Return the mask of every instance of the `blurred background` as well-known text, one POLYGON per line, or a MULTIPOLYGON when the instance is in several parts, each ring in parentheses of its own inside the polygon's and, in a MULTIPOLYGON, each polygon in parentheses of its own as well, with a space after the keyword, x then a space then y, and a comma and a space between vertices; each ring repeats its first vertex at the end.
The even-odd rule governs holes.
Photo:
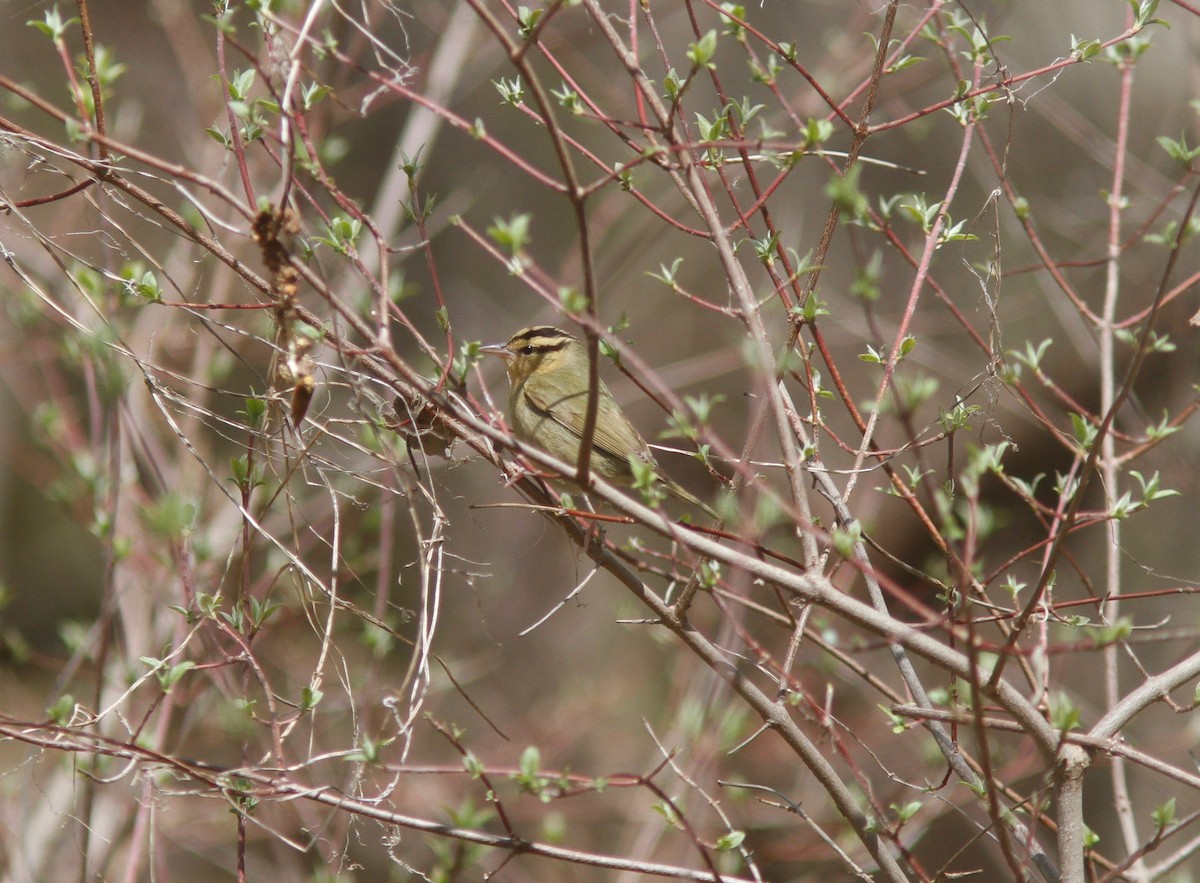
MULTIPOLYGON (((110 161, 130 186, 75 187, 103 155, 80 138, 80 106, 90 107, 76 5, 1 4, 0 268, 0 581, 0 711, 8 722, 47 722, 213 767, 252 767, 412 816, 504 834, 486 787, 462 773, 464 752, 506 784, 503 804, 523 839, 697 869, 700 841, 738 878, 810 880, 850 866, 813 829, 849 834, 811 773, 609 573, 597 572, 552 516, 533 510, 479 440, 417 445, 394 427, 421 404, 398 397, 397 365, 442 386, 468 412, 501 427, 509 389, 499 360, 476 360, 472 342, 497 343, 529 324, 579 329, 563 306, 591 261, 598 320, 626 355, 600 371, 671 475, 707 501, 722 490, 694 450, 744 452, 766 388, 728 274, 679 180, 645 154, 647 103, 586 7, 555 7, 529 54, 588 196, 586 257, 560 163, 527 81, 513 102, 517 69, 493 23, 513 42, 536 9, 493 3, 260 4, 236 4, 88 2, 104 89, 110 161), (298 233, 287 245, 306 269, 295 314, 281 312, 245 272, 269 281, 249 220, 283 193, 289 149, 298 233), (313 399, 299 432, 285 425, 290 391, 278 368, 291 342, 316 328, 313 399), (304 94, 285 149, 277 104, 296 45, 304 94), (694 440, 669 436, 671 404, 715 402, 694 440), (656 770, 674 752, 657 783, 678 805, 643 787, 599 787, 656 770), (510 255, 500 232, 525 215, 529 241, 510 255), (746 832, 745 852, 711 846, 732 831, 746 832), (391 312, 386 342, 361 333, 380 324, 381 303, 391 312), (728 789, 719 782, 769 783, 772 793, 728 789)), ((994 605, 1015 603, 1004 584, 1036 585, 1067 480, 1079 471, 1071 414, 1098 415, 1105 358, 1120 384, 1134 358, 1128 341, 1106 357, 1101 326, 1106 290, 1116 292, 1115 324, 1136 336, 1171 261, 1171 242, 1195 182, 1158 139, 1195 140, 1198 20, 1185 4, 1162 4, 1160 25, 1103 48, 1130 28, 1129 3, 900 5, 892 33, 898 63, 880 79, 868 138, 812 296, 802 286, 835 202, 832 186, 854 134, 784 54, 858 121, 886 6, 806 1, 730 7, 753 31, 739 31, 710 4, 601 4, 661 96, 674 76, 687 83, 676 119, 703 168, 801 417, 859 521, 901 619, 947 608, 948 557, 879 467, 881 460, 912 480, 941 537, 973 564, 994 605), (920 211, 943 200, 955 180, 948 240, 932 253, 928 280, 914 297, 915 266, 927 244, 920 211), (974 77, 1000 87, 971 133, 943 104, 974 77), (991 472, 964 496, 971 449, 1004 444, 1004 478, 991 472), (880 398, 881 365, 904 322, 915 343, 880 398), (856 461, 862 436, 850 408, 879 416, 873 443, 894 456, 856 461), (790 320, 808 295, 824 310, 786 356, 790 320), (1124 204, 1111 265, 1109 200, 1118 163, 1124 204), (689 75, 689 51, 711 30, 718 40, 710 64, 689 75), (725 114, 744 134, 705 140, 701 129, 725 114), (802 124, 830 119, 829 134, 806 146, 802 124), (1121 64, 1136 60, 1124 102, 1121 64)), ((616 871, 466 846, 296 799, 247 803, 236 786, 186 777, 179 768, 10 741, 0 745, 7 879, 195 879, 280 872, 310 880, 479 879, 622 880, 616 871), (231 805, 251 821, 239 848, 231 805)), ((1114 425, 1123 474, 1119 489, 1093 479, 1082 509, 1093 515, 1158 474, 1172 492, 1119 525, 1100 519, 1071 538, 1052 600, 1079 603, 1109 591, 1114 544, 1121 591, 1136 592, 1122 690, 1192 651, 1195 615, 1177 605, 1195 584, 1196 427, 1195 248, 1189 240, 1175 262, 1155 329, 1166 341, 1150 355, 1114 425), (1158 424, 1177 433, 1149 445, 1158 424)), ((893 730, 878 707, 905 693, 883 641, 817 610, 791 672, 795 714, 871 810, 924 804, 896 836, 925 870, 1008 872, 968 788, 937 790, 945 770, 923 729, 893 730)), ((789 634, 778 596, 743 573, 722 572, 719 586, 741 602, 697 604, 692 618, 772 693, 789 634)), ((1029 697, 1044 707, 1066 695, 1087 722, 1105 713, 1093 605, 1063 608, 1027 649, 1044 681, 1029 697)), ((737 497, 729 532, 796 561, 803 555, 772 426, 748 450, 752 480, 737 497)), ((605 530, 655 592, 679 591, 698 559, 636 524, 605 530)), ((1036 803, 1048 793, 1047 770, 1017 735, 991 746, 994 775, 1036 803)), ((1158 705, 1126 734, 1185 765, 1196 725, 1158 705)), ((1086 817, 1110 863, 1125 856, 1110 789, 1098 780, 1086 817)), ((1164 782, 1140 771, 1131 788, 1145 830, 1164 782)), ((862 578, 833 553, 822 569, 847 593, 864 598, 862 578)), ((814 495, 816 524, 834 526, 832 507, 814 495)), ((944 673, 922 665, 933 689, 956 686, 944 673)))

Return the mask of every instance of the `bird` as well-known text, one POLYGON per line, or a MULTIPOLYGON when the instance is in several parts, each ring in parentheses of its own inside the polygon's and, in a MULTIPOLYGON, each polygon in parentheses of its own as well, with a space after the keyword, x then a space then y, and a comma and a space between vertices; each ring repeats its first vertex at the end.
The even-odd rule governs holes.
MULTIPOLYGON (((509 418, 518 439, 566 463, 577 463, 585 423, 588 398, 589 361, 586 348, 577 337, 557 327, 543 325, 525 328, 515 333, 506 343, 481 346, 481 352, 496 355, 504 360, 510 385, 509 418)), ((632 457, 649 465, 664 491, 717 519, 717 512, 667 476, 646 443, 615 400, 601 379, 597 389, 597 407, 589 471, 614 484, 631 485, 636 481, 632 457)))

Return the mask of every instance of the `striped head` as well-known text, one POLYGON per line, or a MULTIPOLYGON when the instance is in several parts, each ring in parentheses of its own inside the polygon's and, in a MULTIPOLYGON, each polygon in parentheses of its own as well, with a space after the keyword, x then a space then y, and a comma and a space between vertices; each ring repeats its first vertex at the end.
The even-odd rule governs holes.
POLYGON ((505 344, 485 346, 482 350, 502 357, 505 361, 510 383, 516 387, 535 373, 555 371, 567 365, 582 353, 582 348, 577 338, 569 333, 553 326, 534 326, 517 331, 505 344))

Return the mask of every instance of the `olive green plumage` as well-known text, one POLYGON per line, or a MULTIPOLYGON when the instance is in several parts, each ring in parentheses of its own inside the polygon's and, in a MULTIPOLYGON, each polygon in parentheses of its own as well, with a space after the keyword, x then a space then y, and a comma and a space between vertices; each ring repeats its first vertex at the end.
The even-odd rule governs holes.
MULTIPOLYGON (((577 464, 586 415, 588 396, 588 358, 585 346, 574 336, 555 327, 537 326, 520 330, 505 343, 483 347, 484 351, 501 356, 505 361, 510 384, 509 417, 517 438, 569 464, 577 464)), ((628 458, 635 457, 651 465, 665 491, 716 518, 716 512, 665 475, 643 438, 629 421, 602 380, 598 384, 597 414, 592 440, 590 471, 610 482, 629 486, 635 478, 628 458)))

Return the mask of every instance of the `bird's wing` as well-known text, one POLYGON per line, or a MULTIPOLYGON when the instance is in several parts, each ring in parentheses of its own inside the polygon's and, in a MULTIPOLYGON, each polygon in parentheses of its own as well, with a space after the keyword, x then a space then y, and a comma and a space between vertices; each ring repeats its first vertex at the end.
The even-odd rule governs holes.
MULTIPOLYGON (((632 453, 652 463, 653 458, 645 442, 625 416, 601 380, 598 392, 597 417, 592 445, 621 463, 632 453)), ((586 414, 587 391, 568 392, 552 378, 539 378, 539 383, 525 383, 524 394, 531 407, 545 414, 578 437, 582 437, 586 414)))

